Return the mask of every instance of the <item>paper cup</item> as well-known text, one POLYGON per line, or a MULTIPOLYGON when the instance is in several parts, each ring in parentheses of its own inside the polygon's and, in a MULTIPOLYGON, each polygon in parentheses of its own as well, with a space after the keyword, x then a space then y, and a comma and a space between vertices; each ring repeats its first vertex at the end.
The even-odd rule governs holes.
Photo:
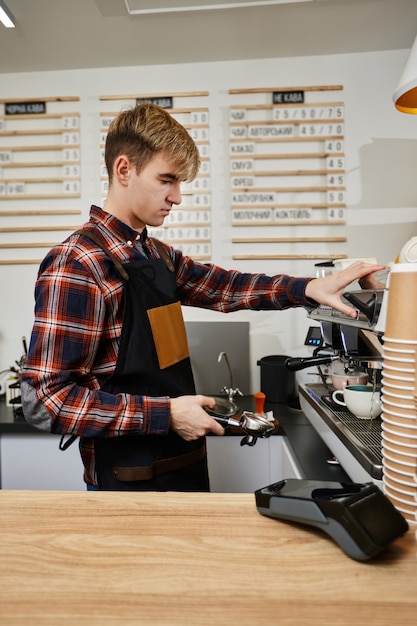
POLYGON ((392 503, 403 515, 407 520, 408 522, 413 521, 416 510, 415 504, 408 502, 397 497, 395 493, 392 493, 384 487, 383 491, 388 498, 392 503))
POLYGON ((399 390, 390 388, 389 385, 383 385, 383 395, 388 399, 393 398, 399 400, 407 401, 410 403, 410 407, 412 407, 414 403, 414 396, 412 392, 406 393, 405 391, 404 393, 399 390))
POLYGON ((390 493, 396 497, 402 502, 408 503, 410 505, 414 505, 417 510, 417 503, 416 499, 417 489, 416 487, 412 487, 408 488, 399 484, 392 480, 388 477, 384 476, 383 480, 386 488, 390 493))
POLYGON ((382 411, 386 413, 392 413, 395 415, 399 415, 399 417, 403 417, 411 419, 416 419, 416 410, 413 406, 413 404, 411 401, 409 405, 403 404, 400 402, 391 402, 389 397, 386 395, 384 400, 382 403, 382 411))
POLYGON ((400 460, 395 459, 388 450, 383 450, 383 464, 384 468, 387 467, 401 474, 408 476, 416 476, 417 470, 417 459, 413 462, 407 463, 403 458, 400 460))
POLYGON ((417 482, 414 474, 410 474, 408 475, 397 471, 393 469, 387 463, 384 467, 384 476, 393 481, 400 486, 413 489, 417 495, 417 482))
POLYGON ((407 402, 386 396, 385 395, 384 402, 382 405, 382 412, 388 414, 388 417, 393 414, 402 417, 408 417, 412 419, 416 417, 416 407, 413 402, 407 402))
POLYGON ((383 351, 384 356, 389 356, 393 354, 397 354, 401 357, 406 358, 416 358, 417 342, 415 347, 403 341, 391 341, 384 336, 383 351))
POLYGON ((413 363, 408 363, 400 360, 400 362, 384 358, 384 361, 382 365, 382 370, 388 369, 394 372, 399 372, 403 373, 407 375, 415 373, 416 369, 413 363))
POLYGON ((383 375, 382 378, 382 387, 386 387, 389 389, 394 389, 400 390, 404 392, 409 392, 412 396, 414 393, 414 387, 410 382, 398 380, 387 377, 383 375))
POLYGON ((407 477, 400 476, 398 479, 392 475, 387 472, 385 472, 383 476, 384 483, 397 492, 403 496, 410 496, 415 499, 417 495, 417 484, 415 480, 411 478, 409 481, 403 479, 407 477))
POLYGON ((382 457, 385 454, 389 454, 391 458, 393 458, 401 463, 403 462, 410 463, 414 463, 417 458, 417 451, 412 449, 408 450, 404 446, 400 446, 396 443, 394 443, 383 438, 381 447, 382 451, 382 457))
POLYGON ((413 445, 407 444, 397 437, 393 436, 388 432, 383 430, 381 433, 382 448, 388 450, 392 453, 398 458, 408 458, 413 459, 417 458, 417 445, 413 445))
POLYGON ((394 426, 397 426, 397 428, 402 428, 411 432, 417 431, 417 419, 414 417, 409 417, 407 416, 403 417, 400 415, 392 415, 389 413, 385 413, 383 418, 382 425, 386 424, 394 426))
POLYGON ((415 412, 407 412, 405 409, 397 410, 394 408, 385 406, 383 408, 382 419, 383 423, 388 423, 392 422, 397 424, 406 426, 411 425, 417 426, 417 420, 415 412))
POLYGON ((414 397, 410 397, 406 399, 400 398, 393 394, 393 393, 401 390, 384 390, 381 399, 381 403, 385 406, 387 410, 394 410, 398 412, 406 414, 406 413, 410 412, 410 415, 417 415, 417 399, 414 399, 414 397))
POLYGON ((387 379, 399 381, 409 383, 414 383, 414 375, 410 374, 411 373, 406 373, 394 368, 389 368, 383 365, 382 374, 383 379, 387 379))
POLYGON ((411 349, 414 345, 415 349, 417 349, 417 339, 401 338, 402 339, 390 337, 388 335, 384 335, 384 345, 386 341, 392 344, 396 344, 404 346, 409 346, 411 349))
POLYGON ((414 310, 417 299, 417 264, 393 264, 389 277, 389 285, 387 309, 387 315, 385 331, 387 337, 393 338, 398 341, 405 340, 417 340, 417 315, 409 314, 414 310))
POLYGON ((401 478, 411 480, 416 486, 416 493, 417 491, 417 476, 415 472, 414 473, 410 472, 408 473, 394 469, 392 465, 387 461, 383 466, 384 475, 393 477, 394 478, 401 478))
POLYGON ((415 364, 415 359, 412 357, 407 357, 403 355, 398 357, 396 353, 392 353, 386 352, 383 357, 385 362, 389 365, 391 362, 395 364, 415 364))
POLYGON ((381 426, 382 432, 387 434, 391 440, 396 440, 400 443, 402 443, 407 446, 415 446, 417 449, 417 429, 409 429, 396 425, 387 424, 386 421, 383 421, 381 426))

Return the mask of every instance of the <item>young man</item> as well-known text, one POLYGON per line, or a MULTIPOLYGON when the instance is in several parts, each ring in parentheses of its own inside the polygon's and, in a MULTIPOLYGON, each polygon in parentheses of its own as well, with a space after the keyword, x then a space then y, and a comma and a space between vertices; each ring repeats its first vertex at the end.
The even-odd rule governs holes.
POLYGON ((110 125, 104 155, 109 177, 109 192, 103 208, 91 207, 90 219, 82 228, 49 252, 40 267, 36 285, 35 319, 28 356, 22 375, 21 389, 24 415, 32 424, 55 433, 80 437, 80 449, 85 471, 84 478, 89 488, 124 490, 209 490, 204 436, 209 432, 222 436, 223 428, 203 409, 216 407, 213 399, 195 393, 180 305, 190 305, 226 312, 242 309, 267 310, 325 303, 351 316, 353 310, 340 302, 340 295, 350 282, 380 271, 382 267, 360 263, 335 275, 321 279, 296 278, 285 275, 246 274, 196 262, 170 246, 147 237, 147 226, 161 226, 173 207, 181 202, 181 182, 196 178, 200 162, 197 148, 187 131, 164 110, 148 102, 120 114, 110 125))

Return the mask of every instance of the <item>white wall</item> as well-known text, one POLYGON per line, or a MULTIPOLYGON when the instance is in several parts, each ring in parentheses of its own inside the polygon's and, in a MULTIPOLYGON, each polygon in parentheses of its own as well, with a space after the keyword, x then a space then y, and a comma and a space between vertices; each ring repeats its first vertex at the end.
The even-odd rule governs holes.
MULTIPOLYGON (((229 103, 228 89, 342 84, 345 90, 337 95, 345 102, 345 148, 347 168, 347 224, 336 234, 344 234, 349 238, 342 250, 350 257, 375 257, 383 263, 393 260, 404 242, 411 236, 417 234, 416 213, 417 200, 415 166, 417 162, 417 118, 396 112, 391 97, 407 58, 407 51, 233 62, 136 67, 1 75, 2 97, 12 99, 64 95, 80 97, 82 154, 82 195, 80 204, 84 212, 81 220, 76 216, 72 217, 75 225, 87 218, 89 205, 100 201, 100 184, 97 163, 99 95, 148 93, 161 94, 200 90, 209 91, 211 146, 212 222, 212 249, 214 262, 228 267, 233 266, 244 271, 314 275, 313 261, 232 261, 232 231, 225 143, 228 136, 226 125, 229 103)), ((30 336, 33 306, 33 288, 37 267, 29 265, 0 265, 1 310, 0 325, 0 370, 14 363, 21 355, 21 336, 30 336)), ((227 319, 249 320, 251 324, 251 358, 254 392, 259 385, 259 371, 256 360, 268 354, 303 355, 307 353, 303 343, 309 323, 303 310, 270 313, 242 312, 228 316, 227 319)), ((196 310, 186 310, 186 319, 209 320, 224 319, 224 315, 196 310)), ((1 241, 16 241, 16 235, 1 234, 1 241)), ((13 223, 13 218, 1 218, 4 227, 13 223)), ((17 200, 9 207, 1 205, 0 209, 19 208, 17 200)), ((42 201, 33 201, 33 208, 42 207, 42 201)), ((62 217, 62 224, 70 223, 70 217, 62 217)), ((289 235, 284 226, 280 235, 289 235)))

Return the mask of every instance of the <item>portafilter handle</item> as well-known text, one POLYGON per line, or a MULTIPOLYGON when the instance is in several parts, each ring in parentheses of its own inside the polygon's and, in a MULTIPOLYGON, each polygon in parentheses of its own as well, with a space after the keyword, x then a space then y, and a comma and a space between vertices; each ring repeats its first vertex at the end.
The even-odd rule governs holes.
POLYGON ((341 355, 320 355, 322 356, 303 357, 305 358, 289 357, 285 362, 285 367, 290 371, 299 371, 308 367, 310 367, 322 365, 329 364, 335 360, 339 360, 341 355))

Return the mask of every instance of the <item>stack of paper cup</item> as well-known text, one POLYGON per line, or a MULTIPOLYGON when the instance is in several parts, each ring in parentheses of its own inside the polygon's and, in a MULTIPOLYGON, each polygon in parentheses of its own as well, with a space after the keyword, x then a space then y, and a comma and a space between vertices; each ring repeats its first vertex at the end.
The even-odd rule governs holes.
POLYGON ((407 520, 411 526, 417 527, 417 264, 397 264, 392 267, 389 278, 387 316, 384 341, 382 380, 382 435, 383 479, 384 491, 391 501, 407 520))

